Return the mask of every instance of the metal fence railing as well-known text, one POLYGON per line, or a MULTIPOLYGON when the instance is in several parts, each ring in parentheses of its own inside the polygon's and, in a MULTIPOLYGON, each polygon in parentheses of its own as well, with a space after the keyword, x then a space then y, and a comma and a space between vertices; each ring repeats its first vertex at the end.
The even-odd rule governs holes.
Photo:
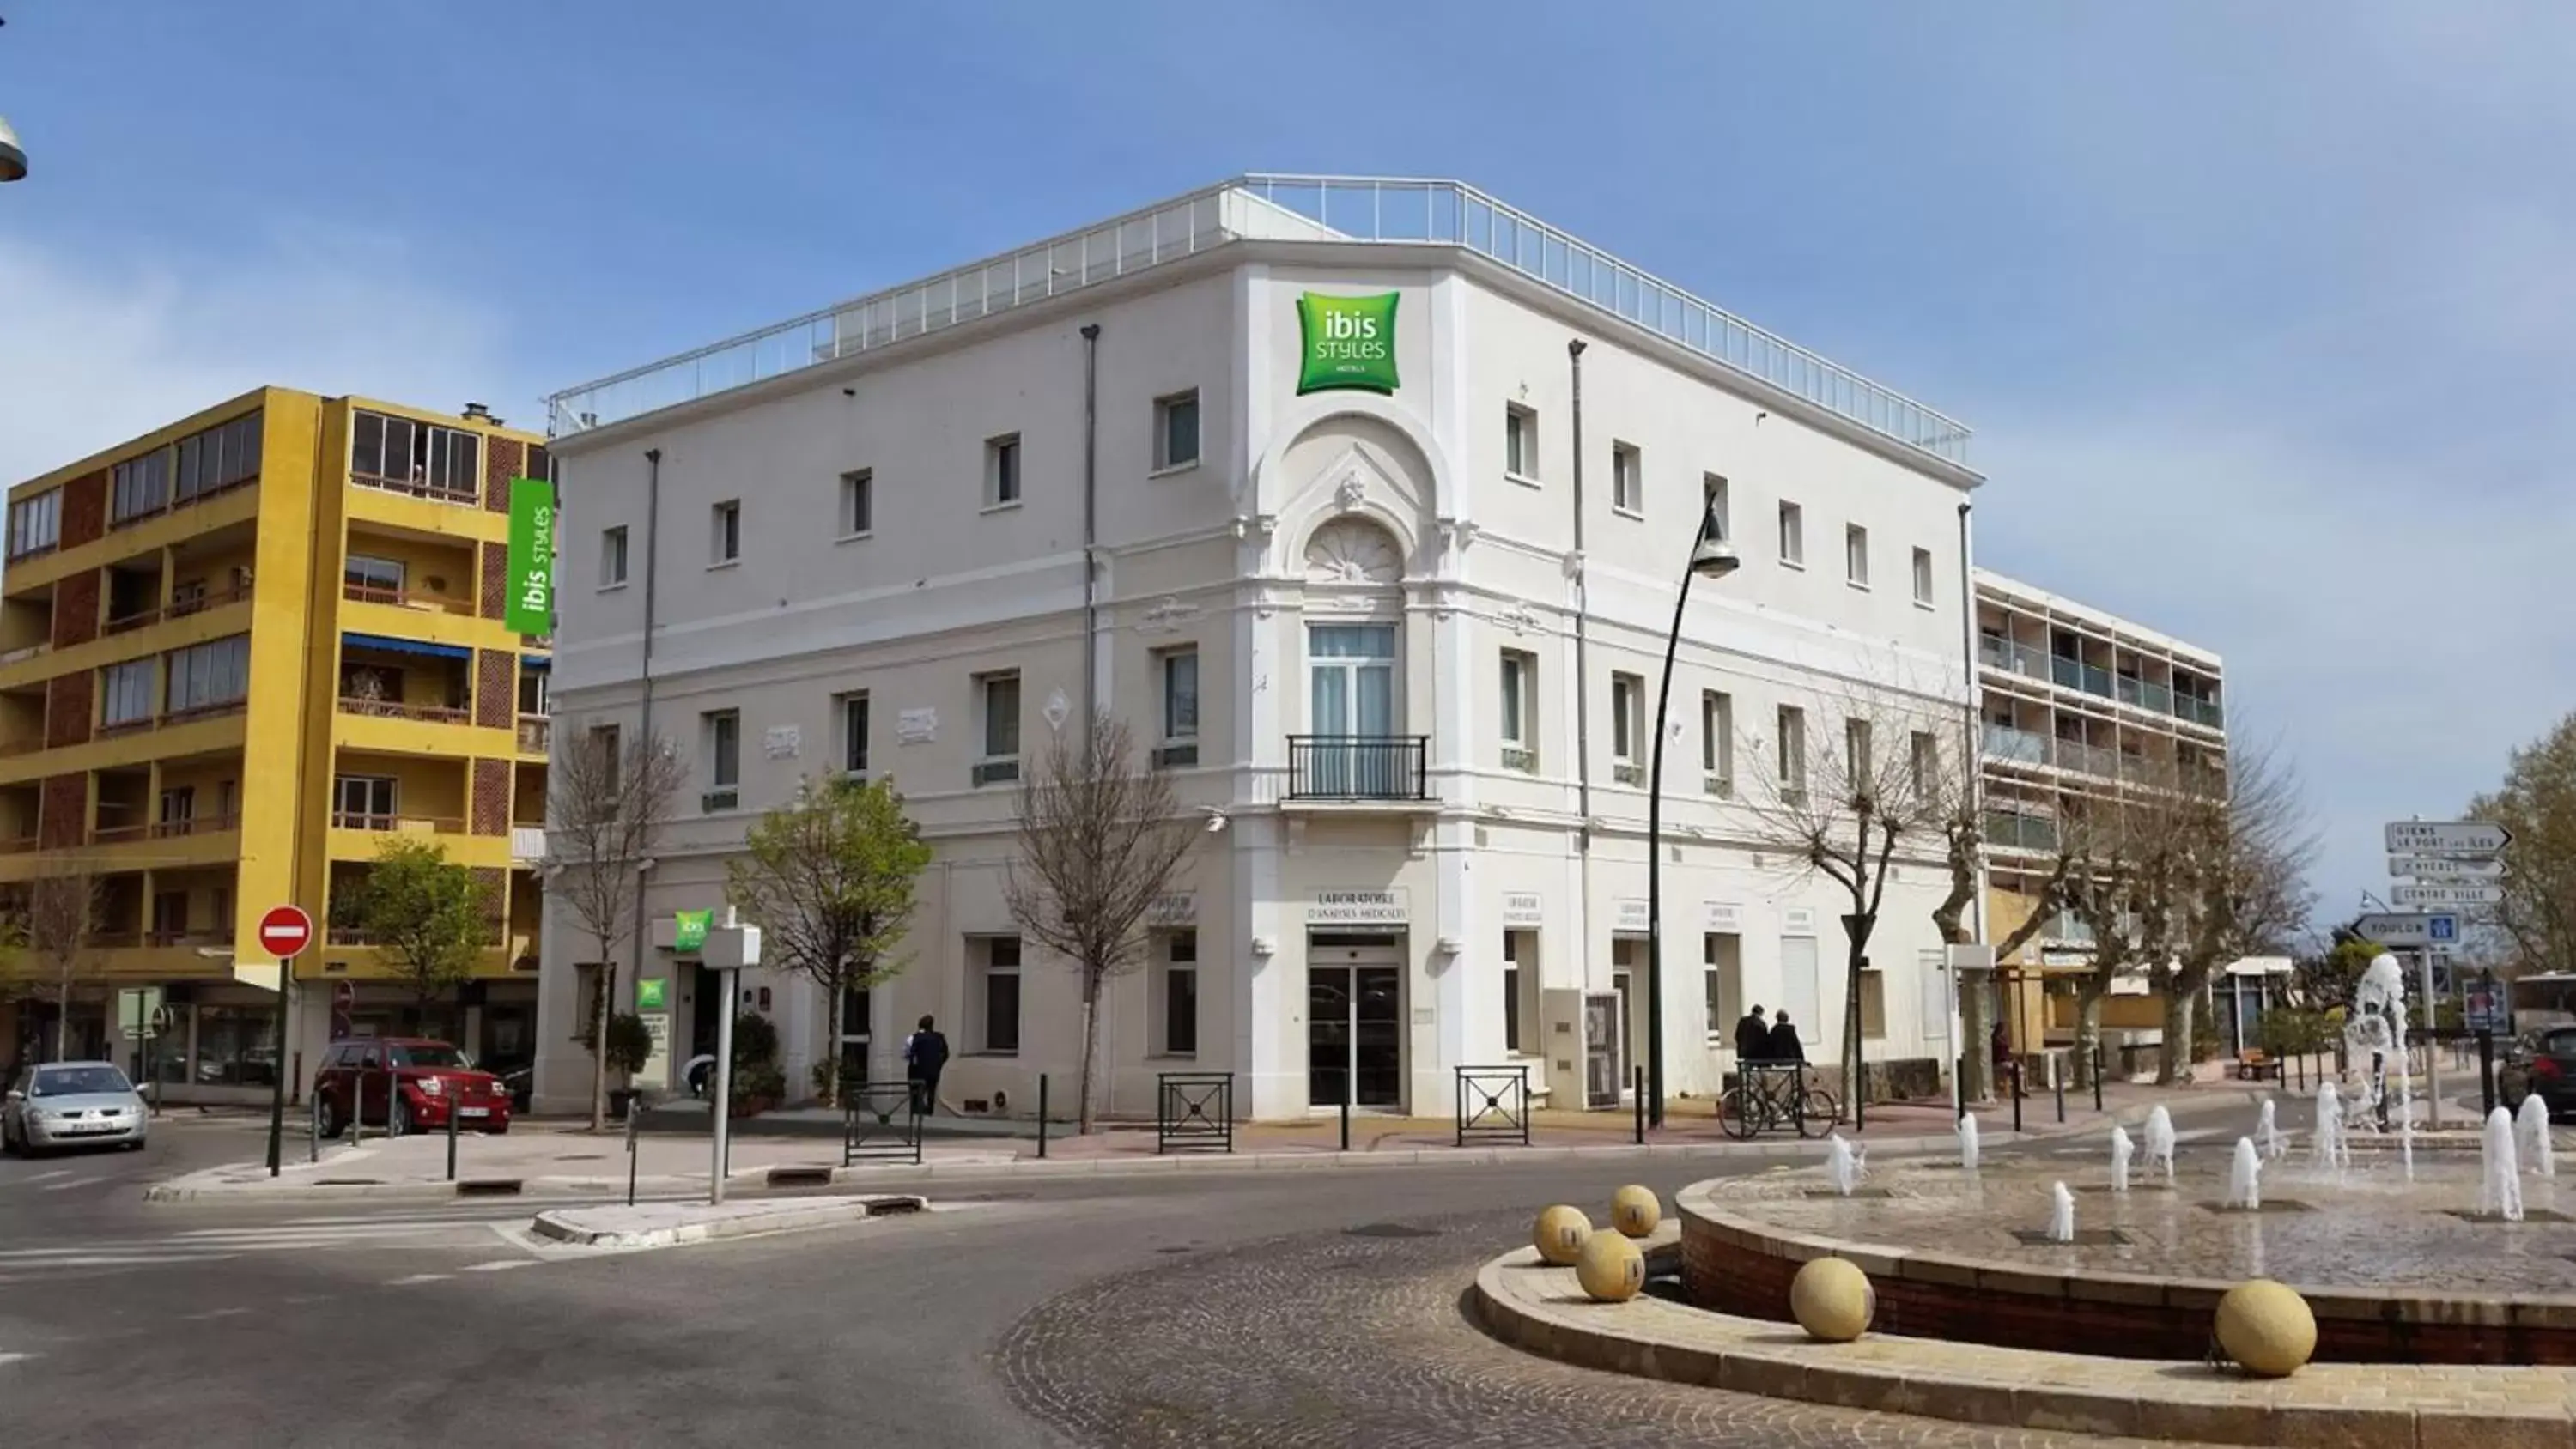
POLYGON ((919 1097, 911 1081, 846 1081, 841 1084, 843 1115, 843 1167, 863 1162, 906 1162, 918 1165, 922 1159, 922 1120, 919 1097))
POLYGON ((1506 1066, 1459 1066, 1454 1068, 1456 1107, 1455 1145, 1463 1147, 1471 1140, 1487 1142, 1514 1142, 1526 1147, 1531 1140, 1527 1065, 1506 1066))
POLYGON ((1158 1155, 1177 1150, 1211 1150, 1232 1153, 1234 1133, 1233 1073, 1227 1072, 1170 1072, 1157 1074, 1156 1138, 1158 1155))

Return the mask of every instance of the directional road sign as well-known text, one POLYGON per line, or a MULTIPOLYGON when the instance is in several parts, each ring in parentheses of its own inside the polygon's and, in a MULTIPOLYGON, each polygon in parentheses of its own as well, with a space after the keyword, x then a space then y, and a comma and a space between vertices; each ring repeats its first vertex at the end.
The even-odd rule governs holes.
POLYGON ((2504 864, 2496 858, 2476 859, 2421 855, 2390 855, 2387 861, 2391 877, 2408 878, 2421 882, 2473 883, 2500 879, 2504 864))
POLYGON ((2390 894, 2392 904, 2402 907, 2463 907, 2501 904, 2503 897, 2502 886, 2493 884, 2401 884, 2393 887, 2390 894))
POLYGON ((2416 912, 2364 913, 2355 923, 2354 929, 2360 936, 2386 946, 2404 947, 2449 946, 2460 939, 2457 915, 2416 912))
POLYGON ((2510 832, 2494 822, 2469 821, 2449 822, 2400 821, 2386 823, 2385 841, 2388 851, 2467 855, 2493 855, 2505 849, 2511 838, 2510 832))

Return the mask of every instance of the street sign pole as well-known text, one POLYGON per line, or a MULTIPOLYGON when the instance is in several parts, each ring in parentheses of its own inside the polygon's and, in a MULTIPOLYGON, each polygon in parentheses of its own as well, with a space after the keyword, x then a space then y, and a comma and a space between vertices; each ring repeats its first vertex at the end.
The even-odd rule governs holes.
POLYGON ((291 985, 293 960, 310 944, 314 929, 310 915, 290 903, 271 908, 261 917, 256 934, 261 949, 277 959, 276 1000, 273 1025, 276 1059, 273 1068, 273 1084, 267 1162, 270 1177, 281 1175, 284 1112, 290 1056, 289 1045, 288 995, 291 985))

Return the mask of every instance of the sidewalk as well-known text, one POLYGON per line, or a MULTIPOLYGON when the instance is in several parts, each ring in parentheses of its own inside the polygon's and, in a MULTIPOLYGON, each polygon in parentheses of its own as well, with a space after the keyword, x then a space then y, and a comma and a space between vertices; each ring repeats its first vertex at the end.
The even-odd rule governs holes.
MULTIPOLYGON (((1824 1127, 1810 1140, 1779 1132, 1740 1143, 1722 1133, 1706 1099, 1668 1102, 1668 1123, 1637 1142, 1631 1113, 1534 1112, 1527 1146, 1512 1137, 1472 1136, 1461 1146, 1450 1117, 1354 1116, 1348 1153, 1341 1151, 1339 1118, 1240 1124, 1230 1155, 1209 1144, 1158 1156, 1152 1124, 1111 1123, 1082 1138, 1053 1126, 1042 1150, 1031 1122, 973 1124, 1020 1129, 971 1137, 926 1136, 919 1161, 842 1163, 838 1115, 810 1110, 768 1115, 806 1119, 812 1132, 739 1136, 732 1142, 727 1183, 744 1187, 903 1182, 946 1176, 1292 1169, 1329 1170, 1569 1159, 1758 1157, 1794 1161, 1819 1157, 1824 1127)), ((467 1195, 616 1199, 626 1195, 629 1163, 623 1132, 591 1133, 575 1124, 494 1137, 460 1136, 455 1180, 448 1179, 444 1134, 326 1146, 319 1164, 304 1162, 305 1143, 291 1142, 288 1168, 274 1180, 257 1161, 203 1170, 157 1185, 146 1194, 152 1202, 426 1198, 467 1195)), ((2023 1136, 2030 1139, 2106 1131, 2114 1121, 2134 1126, 2160 1101, 2179 1119, 2203 1115, 2249 1121, 2256 1088, 2232 1082, 2171 1089, 2125 1084, 2107 1086, 2103 1112, 2093 1112, 2090 1093, 2068 1096, 2062 1125, 2053 1094, 2023 1101, 2023 1136)), ((1890 1155, 1949 1152, 1956 1140, 1953 1109, 1944 1101, 1872 1105, 1863 1130, 1836 1129, 1868 1148, 1890 1155)), ((706 1135, 638 1134, 633 1165, 638 1197, 683 1197, 707 1191, 711 1149, 706 1135)), ((2010 1102, 1977 1109, 1983 1141, 1993 1147, 2014 1141, 2010 1102)))

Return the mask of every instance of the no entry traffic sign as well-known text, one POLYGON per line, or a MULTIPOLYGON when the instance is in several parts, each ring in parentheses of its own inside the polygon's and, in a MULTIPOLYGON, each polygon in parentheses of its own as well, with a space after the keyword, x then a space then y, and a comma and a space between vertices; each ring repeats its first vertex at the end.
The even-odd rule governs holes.
POLYGON ((258 926, 257 938, 263 950, 282 960, 299 954, 313 939, 313 924, 308 912, 290 904, 274 907, 264 914, 258 926))

